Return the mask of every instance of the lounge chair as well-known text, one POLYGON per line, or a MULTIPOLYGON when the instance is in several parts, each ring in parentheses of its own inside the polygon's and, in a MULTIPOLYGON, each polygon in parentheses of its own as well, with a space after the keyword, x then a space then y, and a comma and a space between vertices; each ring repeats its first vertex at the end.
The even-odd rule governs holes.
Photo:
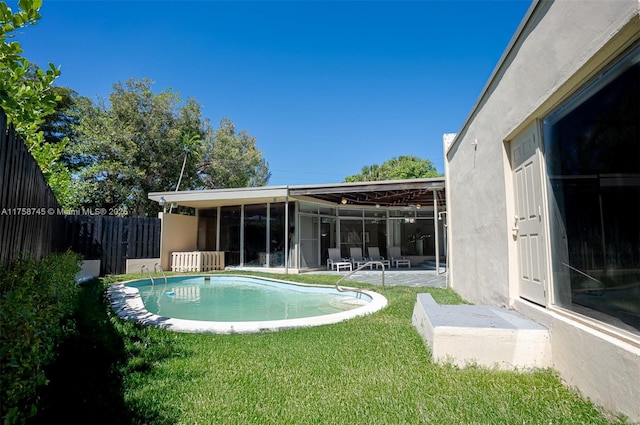
POLYGON ((364 264, 368 262, 368 259, 363 256, 362 253, 362 249, 358 247, 354 247, 350 248, 350 260, 354 268, 357 268, 364 264))
POLYGON ((327 270, 334 270, 338 271, 345 270, 352 270, 352 264, 348 259, 343 259, 340 255, 340 250, 337 248, 328 248, 328 253, 329 257, 327 260, 327 270))
MULTIPOLYGON (((369 247, 368 250, 369 260, 372 261, 377 261, 383 263, 385 268, 390 268, 390 260, 388 260, 381 256, 378 247, 369 247)), ((376 264, 376 268, 378 268, 380 264, 376 264)))
POLYGON ((410 260, 401 255, 400 247, 389 247, 389 251, 391 263, 398 269, 401 265, 411 268, 411 264, 410 260))

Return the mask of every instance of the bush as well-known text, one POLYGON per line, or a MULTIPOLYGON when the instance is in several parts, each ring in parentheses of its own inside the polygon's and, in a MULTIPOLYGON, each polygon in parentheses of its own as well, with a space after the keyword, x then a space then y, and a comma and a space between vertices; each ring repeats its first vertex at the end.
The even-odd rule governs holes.
POLYGON ((60 254, 50 254, 38 263, 30 258, 20 259, 10 267, 0 268, 0 413, 5 424, 23 423, 38 412, 38 390, 48 383, 44 368, 56 357, 56 348, 65 337, 73 331, 73 323, 71 318, 77 303, 78 286, 75 281, 75 276, 78 272, 80 257, 72 251, 60 254))

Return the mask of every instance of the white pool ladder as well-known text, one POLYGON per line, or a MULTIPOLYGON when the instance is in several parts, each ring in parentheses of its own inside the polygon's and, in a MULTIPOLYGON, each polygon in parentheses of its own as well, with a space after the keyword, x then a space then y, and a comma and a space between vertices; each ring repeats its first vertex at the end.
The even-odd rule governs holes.
POLYGON ((156 273, 159 268, 160 272, 164 279, 165 283, 165 285, 168 283, 167 278, 164 271, 161 267, 159 263, 155 263, 154 268, 154 273, 156 273))
POLYGON ((357 272, 367 267, 371 268, 372 265, 381 266, 382 268, 381 272, 382 272, 381 286, 384 291, 385 287, 385 266, 383 262, 377 261, 368 261, 347 274, 336 281, 335 286, 337 290, 341 292, 345 292, 349 291, 356 292, 360 294, 364 294, 363 290, 357 288, 353 288, 349 289, 340 287, 339 283, 357 272))
POLYGON ((146 268, 150 281, 151 279, 152 286, 156 285, 155 284, 155 282, 147 265, 142 265, 141 268, 140 276, 142 277, 143 276, 143 272, 146 268))

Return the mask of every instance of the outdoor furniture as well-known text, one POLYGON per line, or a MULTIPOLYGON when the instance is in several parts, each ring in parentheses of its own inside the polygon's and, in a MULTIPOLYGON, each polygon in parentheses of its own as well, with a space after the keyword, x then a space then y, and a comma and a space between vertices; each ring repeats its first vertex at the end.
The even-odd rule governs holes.
MULTIPOLYGON (((378 247, 369 247, 368 250, 369 260, 372 261, 377 261, 383 263, 386 268, 390 268, 390 260, 388 260, 381 256, 378 247)), ((376 268, 378 268, 379 264, 376 264, 376 268)))
POLYGON ((337 248, 328 248, 328 253, 329 257, 327 260, 327 270, 334 270, 338 271, 345 270, 352 270, 352 263, 347 259, 343 259, 340 255, 340 250, 337 248))
MULTIPOLYGON (((362 253, 362 249, 358 247, 353 247, 351 248, 350 249, 350 260, 353 266, 353 267, 358 268, 362 265, 367 263, 368 259, 363 256, 362 253)), ((371 266, 368 267, 371 268, 371 266)))
POLYGON ((400 247, 389 247, 389 254, 391 262, 398 269, 401 265, 410 268, 411 264, 410 260, 401 255, 400 247))

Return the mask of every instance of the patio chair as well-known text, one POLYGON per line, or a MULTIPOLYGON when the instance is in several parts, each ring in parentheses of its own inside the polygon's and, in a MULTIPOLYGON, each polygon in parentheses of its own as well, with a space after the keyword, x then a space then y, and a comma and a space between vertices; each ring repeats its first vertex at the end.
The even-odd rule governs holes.
MULTIPOLYGON (((365 264, 369 261, 362 254, 362 249, 358 247, 354 247, 350 248, 350 260, 353 266, 353 267, 357 268, 364 264, 365 264)), ((371 266, 368 267, 371 268, 371 266)))
POLYGON ((389 254, 391 262, 398 269, 401 265, 406 266, 409 268, 412 266, 410 260, 401 255, 401 251, 400 247, 389 247, 389 254))
POLYGON ((340 254, 340 250, 337 248, 328 248, 328 253, 329 257, 327 260, 327 270, 334 270, 338 271, 345 270, 352 270, 352 263, 347 259, 343 259, 340 254))
MULTIPOLYGON (((390 268, 390 260, 385 259, 384 257, 380 255, 379 248, 377 247, 369 247, 368 250, 369 260, 372 261, 377 261, 383 263, 385 268, 390 268)), ((376 268, 380 267, 378 266, 380 265, 376 264, 376 268)))

